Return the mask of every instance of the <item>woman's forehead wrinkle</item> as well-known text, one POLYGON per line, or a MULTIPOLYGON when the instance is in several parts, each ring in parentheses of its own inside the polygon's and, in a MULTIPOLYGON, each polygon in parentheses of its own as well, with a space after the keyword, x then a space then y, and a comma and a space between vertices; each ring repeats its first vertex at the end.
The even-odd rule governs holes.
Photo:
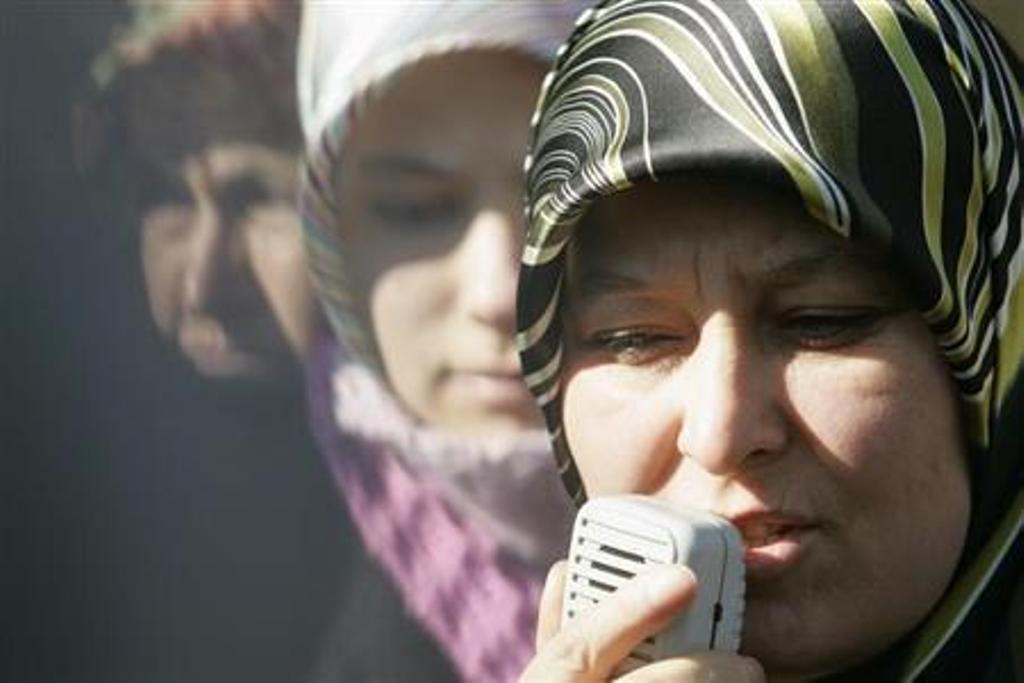
POLYGON ((830 282, 841 282, 894 303, 907 300, 908 294, 884 262, 878 259, 868 258, 852 249, 849 244, 837 240, 829 243, 822 243, 811 249, 797 253, 773 263, 769 262, 758 276, 759 285, 765 289, 784 290, 830 282))
POLYGON ((705 249, 700 241, 689 242, 686 249, 642 250, 632 257, 616 258, 609 252, 592 259, 576 259, 570 292, 577 304, 594 303, 606 297, 635 296, 666 298, 685 296, 695 302, 726 285, 733 290, 755 290, 762 293, 810 286, 827 280, 854 283, 888 292, 893 286, 891 276, 871 262, 864 262, 840 245, 823 244, 803 248, 778 245, 762 249, 740 249, 734 244, 727 244, 723 250, 705 249))
POLYGON ((701 245, 698 241, 690 251, 690 263, 689 265, 690 271, 693 275, 693 282, 695 295, 698 300, 703 299, 704 287, 704 271, 702 270, 701 245))

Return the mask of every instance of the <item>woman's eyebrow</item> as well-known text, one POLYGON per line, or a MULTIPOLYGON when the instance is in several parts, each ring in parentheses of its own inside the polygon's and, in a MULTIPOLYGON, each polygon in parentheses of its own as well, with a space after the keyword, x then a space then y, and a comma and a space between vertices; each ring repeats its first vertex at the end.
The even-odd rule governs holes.
POLYGON ((844 243, 826 246, 816 251, 803 253, 784 260, 780 263, 770 264, 759 274, 759 280, 777 286, 795 286, 823 277, 833 277, 837 274, 847 274, 867 276, 873 278, 883 276, 887 278, 891 277, 882 264, 876 260, 858 257, 844 243))
MULTIPOLYGON (((850 250, 846 244, 838 243, 820 248, 774 259, 757 271, 754 277, 759 285, 778 288, 797 287, 825 278, 850 277, 863 278, 887 291, 892 287, 893 276, 880 261, 861 257, 850 250)), ((597 266, 591 268, 583 267, 571 285, 572 297, 581 303, 592 302, 606 296, 643 292, 654 294, 660 288, 657 283, 643 277, 623 273, 612 267, 597 266)))
MULTIPOLYGON (((820 249, 772 259, 756 272, 758 281, 779 286, 796 285, 821 276, 837 272, 849 272, 853 270, 867 270, 858 266, 858 260, 841 245, 830 245, 820 249)), ((652 283, 641 277, 625 274, 614 269, 599 266, 589 268, 583 267, 573 287, 574 292, 584 298, 594 298, 604 295, 621 293, 651 287, 652 283)))
POLYGON ((445 166, 420 157, 397 154, 381 154, 369 157, 361 162, 360 167, 362 172, 378 176, 434 176, 446 174, 450 172, 445 166))
POLYGON ((572 290, 579 299, 584 301, 597 299, 603 296, 635 291, 651 287, 650 283, 642 279, 609 270, 597 269, 585 269, 573 285, 572 290))

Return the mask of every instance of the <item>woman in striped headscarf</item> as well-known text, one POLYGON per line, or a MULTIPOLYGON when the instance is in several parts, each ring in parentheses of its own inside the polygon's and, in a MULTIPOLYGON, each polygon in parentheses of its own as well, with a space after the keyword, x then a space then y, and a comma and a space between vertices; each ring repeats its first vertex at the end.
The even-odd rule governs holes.
MULTIPOLYGON (((562 497, 535 404, 522 382, 514 340, 514 300, 517 262, 522 242, 522 156, 529 131, 529 117, 543 73, 584 4, 578 0, 512 3, 491 0, 479 2, 308 3, 300 43, 299 93, 308 152, 301 201, 314 287, 330 323, 330 335, 316 348, 309 377, 315 430, 349 512, 367 550, 397 594, 414 628, 427 635, 459 678, 474 681, 514 680, 532 654, 533 623, 543 572, 565 537, 572 509, 562 497)), ((385 627, 378 594, 359 582, 350 592, 319 677, 324 680, 446 680, 418 661, 396 631, 385 627)))
MULTIPOLYGON (((544 412, 566 488, 578 503, 588 495, 637 492, 722 514, 736 524, 746 543, 747 598, 740 654, 702 653, 635 671, 680 680, 848 677, 854 680, 1016 680, 1024 671, 1020 578, 1024 556, 1024 379, 1024 299, 1021 168, 1024 152, 1020 66, 986 23, 957 0, 744 2, 621 0, 602 3, 585 17, 544 85, 529 163, 529 230, 520 279, 518 322, 524 373, 544 412)), ((612 596, 586 620, 558 629, 559 571, 553 572, 539 620, 541 650, 528 671, 529 680, 588 680, 605 677, 635 645, 681 611, 694 590, 692 575, 666 570, 612 596)))

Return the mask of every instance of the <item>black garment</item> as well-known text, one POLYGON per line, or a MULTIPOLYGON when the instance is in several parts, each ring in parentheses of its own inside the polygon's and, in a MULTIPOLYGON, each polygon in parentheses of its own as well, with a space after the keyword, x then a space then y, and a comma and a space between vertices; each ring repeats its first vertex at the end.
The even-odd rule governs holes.
POLYGON ((101 218, 91 186, 73 170, 71 141, 73 93, 87 75, 89 60, 120 16, 118 2, 16 3, 0 12, 0 68, 4 73, 0 110, 0 163, 5 176, 0 188, 0 327, 0 591, 0 680, 27 683, 288 683, 306 680, 345 569, 346 538, 353 538, 325 467, 310 439, 300 389, 282 392, 204 381, 155 335, 142 284, 136 235, 125 226, 101 218))
POLYGON ((458 680, 449 662, 429 636, 405 612, 397 592, 380 569, 366 556, 351 561, 346 574, 346 581, 333 624, 327 634, 317 667, 310 683, 339 683, 345 681, 363 681, 377 683, 412 681, 427 683, 458 680))

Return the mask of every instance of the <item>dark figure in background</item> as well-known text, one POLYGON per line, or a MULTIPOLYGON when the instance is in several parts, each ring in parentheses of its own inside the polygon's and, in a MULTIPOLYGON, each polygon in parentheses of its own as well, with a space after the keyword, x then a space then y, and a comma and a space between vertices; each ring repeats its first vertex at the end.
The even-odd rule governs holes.
MULTIPOLYGON (((304 266, 288 259, 301 240, 291 204, 297 143, 292 76, 295 4, 192 2, 137 7, 154 18, 154 32, 118 40, 121 62, 77 113, 75 151, 82 178, 73 178, 69 119, 72 76, 85 80, 88 58, 60 63, 67 92, 48 93, 47 108, 15 102, 32 115, 17 157, 28 183, 18 227, 27 235, 19 244, 18 334, 11 394, 17 428, 1 445, 5 461, 14 464, 12 520, 26 532, 15 536, 10 555, 26 577, 15 583, 13 673, 0 679, 25 681, 294 681, 305 676, 350 556, 343 518, 309 439, 296 359, 312 310, 301 305, 304 266), (287 261, 292 284, 276 289, 266 272, 287 261), (183 355, 157 337, 153 316, 175 342, 186 339, 183 355), (151 231, 156 214, 190 216, 151 231), (174 291, 180 279, 194 282, 188 295, 174 291), (175 262, 177 247, 189 255, 187 267, 175 262), (276 321, 284 308, 303 315, 276 321)), ((65 3, 18 13, 33 19, 31 38, 15 42, 23 56, 51 43, 66 47, 65 33, 77 30, 79 11, 65 3)), ((59 87, 42 57, 42 73, 20 78, 14 95, 25 96, 34 78, 43 87, 59 87)))
POLYGON ((111 161, 121 172, 141 228, 141 261, 151 313, 160 333, 172 341, 200 374, 213 378, 261 377, 280 380, 306 351, 316 318, 307 275, 299 221, 294 199, 301 142, 294 99, 294 61, 298 6, 293 3, 246 2, 142 6, 137 12, 137 25, 97 60, 94 70, 112 139, 107 143, 86 137, 84 157, 105 151, 122 156, 111 161))

